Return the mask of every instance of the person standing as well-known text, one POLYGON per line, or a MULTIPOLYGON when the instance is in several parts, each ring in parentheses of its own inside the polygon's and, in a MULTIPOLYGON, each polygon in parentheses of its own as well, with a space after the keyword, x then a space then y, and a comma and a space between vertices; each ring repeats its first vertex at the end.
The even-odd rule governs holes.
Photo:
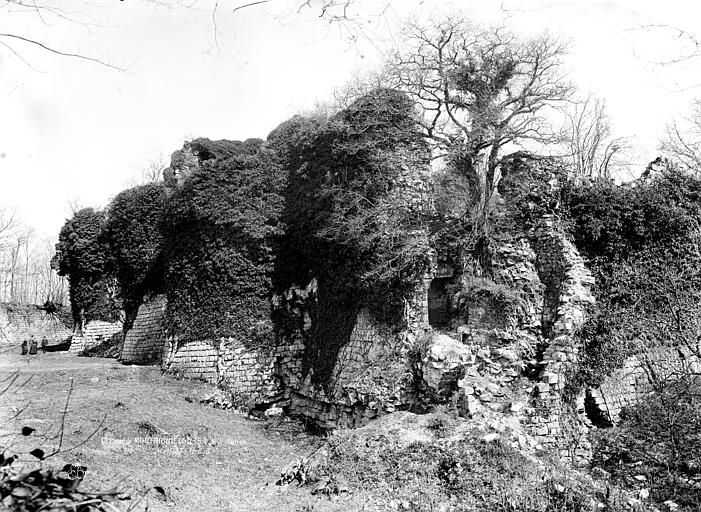
POLYGON ((31 336, 30 340, 29 351, 29 355, 36 355, 37 353, 37 343, 33 336, 31 336))
POLYGON ((45 335, 41 341, 41 348, 44 354, 45 353, 47 352, 48 342, 48 341, 45 335))
POLYGON ((22 349, 21 355, 27 355, 28 351, 28 343, 26 339, 22 341, 21 351, 22 349))

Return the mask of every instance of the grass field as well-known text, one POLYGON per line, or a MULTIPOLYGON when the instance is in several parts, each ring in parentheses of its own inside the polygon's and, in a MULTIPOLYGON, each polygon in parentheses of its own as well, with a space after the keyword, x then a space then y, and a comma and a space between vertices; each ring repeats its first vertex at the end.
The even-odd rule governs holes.
POLYGON ((39 447, 49 454, 58 443, 63 419, 63 453, 47 459, 42 464, 60 468, 65 464, 79 464, 88 468, 80 489, 105 490, 117 486, 133 498, 124 504, 124 509, 158 511, 164 510, 201 511, 343 511, 364 509, 363 498, 357 494, 333 498, 312 496, 308 488, 275 486, 275 482, 285 464, 313 451, 322 441, 306 434, 293 422, 267 422, 200 404, 200 400, 213 392, 212 387, 202 383, 178 380, 161 374, 159 369, 152 367, 124 366, 111 359, 81 358, 61 353, 20 356, 18 349, 0 353, 0 390, 4 389, 13 375, 19 377, 0 398, 0 427, 4 446, 10 445, 10 451, 23 453, 28 466, 37 462, 27 451, 39 447), (18 434, 23 426, 33 427, 37 432, 26 438, 18 434), (152 490, 159 485, 165 494, 152 490), (70 393, 67 412, 63 414, 70 393))

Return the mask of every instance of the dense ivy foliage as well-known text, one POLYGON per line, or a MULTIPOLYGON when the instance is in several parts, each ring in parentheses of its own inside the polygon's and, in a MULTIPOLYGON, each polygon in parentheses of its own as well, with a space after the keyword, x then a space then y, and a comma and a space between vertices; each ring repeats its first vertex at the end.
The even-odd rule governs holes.
POLYGON ((59 275, 68 277, 71 303, 71 309, 74 321, 79 324, 95 319, 114 321, 119 317, 119 307, 115 282, 108 272, 110 264, 110 251, 103 235, 103 227, 105 216, 104 211, 86 208, 78 211, 65 223, 60 232, 55 254, 52 260, 52 267, 57 270, 59 275))
POLYGON ((426 270, 428 262, 428 240, 423 229, 425 221, 420 205, 420 197, 411 195, 412 179, 428 165, 428 150, 418 134, 413 104, 405 95, 381 88, 363 96, 347 108, 327 120, 296 117, 284 123, 270 134, 269 141, 288 175, 282 219, 287 229, 280 240, 275 279, 276 288, 283 290, 293 284, 306 285, 313 276, 318 280, 317 301, 311 312, 312 326, 307 345, 307 367, 314 367, 314 377, 323 382, 330 376, 337 350, 347 342, 353 327, 356 312, 367 306, 378 320, 396 325, 403 311, 404 301, 426 270))
POLYGON ((673 317, 695 312, 695 285, 701 281, 698 251, 698 227, 701 220, 701 179, 672 170, 651 182, 633 187, 616 185, 610 182, 598 182, 589 187, 569 186, 563 190, 563 203, 568 227, 579 250, 589 259, 596 281, 597 310, 580 334, 585 343, 585 356, 580 377, 589 384, 598 385, 601 380, 641 346, 664 341, 678 342, 686 334, 682 331, 662 327, 678 323, 673 317), (674 303, 660 303, 668 299, 674 303))
POLYGON ((226 158, 209 158, 201 163, 173 194, 168 203, 163 225, 165 258, 165 286, 168 299, 167 316, 168 330, 182 341, 209 339, 214 340, 231 336, 248 343, 260 344, 271 340, 270 301, 271 291, 270 278, 274 262, 272 244, 280 229, 278 218, 282 207, 281 188, 285 178, 277 168, 271 153, 258 139, 242 142, 229 142, 226 158))
MULTIPOLYGON (((350 299, 380 294, 392 304, 390 293, 404 294, 416 284, 417 276, 425 270, 427 246, 420 243, 419 233, 425 221, 419 206, 409 196, 410 178, 428 164, 428 151, 417 134, 412 102, 402 94, 387 90, 378 90, 361 98, 349 107, 328 120, 293 118, 271 133, 269 139, 289 175, 285 195, 283 218, 286 228, 281 250, 285 252, 278 265, 277 284, 282 289, 294 283, 303 284, 313 277, 333 278, 335 290, 350 299)), ((386 312, 388 320, 393 314, 390 306, 386 312)))
POLYGON ((104 237, 110 249, 111 259, 110 272, 116 276, 119 285, 128 328, 132 323, 146 293, 159 293, 162 288, 162 246, 161 223, 167 195, 166 187, 159 183, 151 183, 123 191, 114 198, 109 206, 104 231, 104 237))
POLYGON ((634 187, 618 186, 606 181, 597 182, 591 187, 570 186, 563 193, 571 232, 579 249, 596 265, 620 262, 634 254, 652 247, 674 247, 689 239, 701 216, 701 179, 673 170, 652 182, 634 187))

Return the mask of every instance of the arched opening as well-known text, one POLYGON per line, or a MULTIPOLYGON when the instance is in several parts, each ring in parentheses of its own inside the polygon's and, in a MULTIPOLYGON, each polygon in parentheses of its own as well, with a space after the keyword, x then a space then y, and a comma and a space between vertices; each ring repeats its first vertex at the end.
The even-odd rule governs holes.
POLYGON ((433 279, 428 291, 428 314, 429 324, 434 327, 444 327, 448 325, 450 318, 448 305, 449 303, 448 286, 450 279, 449 277, 438 277, 433 279))

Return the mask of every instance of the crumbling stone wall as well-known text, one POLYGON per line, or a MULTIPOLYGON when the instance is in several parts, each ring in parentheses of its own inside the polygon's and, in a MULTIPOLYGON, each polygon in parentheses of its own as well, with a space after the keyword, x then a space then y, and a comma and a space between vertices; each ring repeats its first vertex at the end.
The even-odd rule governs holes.
POLYGON ((355 427, 363 425, 372 419, 397 409, 406 404, 407 397, 406 390, 400 383, 395 387, 382 380, 387 377, 388 363, 393 355, 399 358, 398 363, 403 366, 407 363, 394 353, 399 339, 385 327, 376 324, 368 310, 364 309, 359 312, 349 341, 340 351, 333 370, 331 379, 326 387, 312 384, 311 375, 307 375, 304 381, 285 378, 289 386, 289 411, 315 420, 323 427, 332 427, 336 426, 355 427))
POLYGON ((598 389, 587 389, 588 406, 593 409, 592 413, 612 425, 618 423, 622 408, 633 405, 663 382, 676 376, 693 373, 701 375, 701 362, 696 351, 692 351, 685 347, 662 347, 654 349, 649 349, 627 359, 621 368, 612 373, 598 389))
MULTIPOLYGON (((468 367, 460 382, 462 403, 469 416, 475 403, 494 414, 509 409, 542 445, 578 462, 586 460, 588 446, 581 440, 588 426, 584 410, 584 395, 571 405, 563 398, 568 374, 577 365, 580 348, 574 334, 586 318, 587 309, 594 301, 590 288, 594 281, 581 256, 552 220, 546 219, 529 239, 517 240, 498 249, 494 269, 502 280, 526 291, 526 299, 517 319, 504 329, 495 331, 484 326, 466 326, 457 336, 467 348, 469 356, 461 363, 468 367), (530 357, 538 361, 534 381, 523 377, 524 363, 530 357), (542 345, 540 353, 534 353, 538 345, 542 345)), ((312 383, 311 375, 302 373, 302 356, 304 352, 304 329, 267 346, 250 348, 234 339, 183 343, 168 339, 161 357, 163 368, 170 372, 223 385, 240 402, 252 405, 278 405, 291 413, 315 420, 322 426, 361 426, 377 416, 408 406, 411 400, 411 370, 398 347, 411 345, 427 326, 427 281, 414 299, 407 302, 406 316, 411 328, 400 336, 375 323, 369 310, 360 310, 348 343, 339 350, 330 381, 324 386, 312 383), (396 374, 386 379, 392 362, 410 377, 403 380, 396 374)), ((132 331, 125 341, 123 359, 130 346, 143 345, 143 352, 155 359, 164 332, 158 328, 146 335, 152 322, 162 321, 163 303, 141 307, 132 331)), ((426 363, 441 366, 446 362, 429 358, 426 363)))
POLYGON ((532 432, 540 439, 542 444, 556 450, 562 458, 567 458, 577 465, 588 464, 591 448, 585 436, 590 424, 585 414, 583 394, 568 402, 564 396, 568 376, 575 370, 579 360, 580 347, 575 332, 584 324, 588 308, 595 303, 591 288, 595 280, 576 248, 558 228, 551 218, 546 217, 543 222, 533 233, 532 242, 537 258, 536 263, 539 276, 545 287, 543 305, 543 333, 548 342, 540 358, 540 367, 533 393, 532 405, 526 411, 532 432))
POLYGON ((492 271, 499 282, 508 283, 512 289, 520 290, 523 294, 522 309, 518 314, 513 316, 509 327, 521 330, 533 335, 539 335, 542 331, 543 307, 544 300, 543 295, 544 288, 536 267, 536 254, 526 238, 522 238, 510 243, 504 244, 497 248, 495 257, 492 266, 492 271))
POLYGON ((161 364, 163 357, 163 353, 166 348, 166 333, 164 319, 166 304, 166 295, 158 295, 147 300, 139 307, 137 315, 131 328, 125 332, 124 340, 121 352, 120 359, 123 363, 140 364, 161 364))
POLYGON ((237 402, 249 405, 266 406, 270 404, 282 404, 289 396, 289 385, 302 380, 302 354, 305 346, 298 339, 282 345, 267 346, 252 349, 233 339, 228 339, 222 344, 225 348, 220 354, 218 362, 218 382, 230 391, 237 402))
MULTIPOLYGON (((303 375, 304 335, 300 332, 270 345, 251 348, 232 338, 210 341, 197 341, 179 344, 175 339, 166 339, 163 325, 164 297, 156 297, 140 307, 132 328, 126 334, 121 356, 123 362, 160 364, 167 372, 220 385, 232 393, 234 400, 241 404, 266 407, 272 404, 286 408, 289 413, 303 416, 327 427, 342 425, 351 427, 363 425, 373 418, 402 406, 408 400, 405 391, 400 384, 394 393, 385 391, 391 388, 383 380, 388 357, 401 339, 387 328, 377 324, 368 310, 362 310, 358 315, 350 340, 339 352, 328 386, 312 385, 311 374, 303 375)), ((425 316, 412 312, 411 321, 420 323, 425 316)), ((405 361, 396 360, 397 365, 406 370, 405 361)), ((425 300, 417 299, 415 303, 425 307, 425 300)))
POLYGON ((70 339, 73 332, 71 326, 63 322, 60 315, 51 315, 37 305, 23 305, 7 303, 0 303, 0 344, 16 345, 33 337, 40 344, 42 339, 46 338, 51 346, 60 344, 70 339))
POLYGON ((80 354, 84 351, 100 344, 109 339, 113 336, 122 334, 123 328, 122 322, 110 322, 94 320, 86 323, 81 329, 77 328, 73 334, 69 351, 73 354, 80 354))

